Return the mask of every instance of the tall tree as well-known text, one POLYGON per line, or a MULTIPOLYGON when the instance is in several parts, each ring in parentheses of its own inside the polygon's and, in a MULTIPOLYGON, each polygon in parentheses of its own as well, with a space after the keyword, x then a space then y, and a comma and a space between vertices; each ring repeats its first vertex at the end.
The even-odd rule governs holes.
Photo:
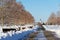
POLYGON ((3 24, 7 25, 5 24, 11 25, 11 24, 15 25, 24 24, 30 24, 34 22, 34 18, 29 12, 25 10, 23 5, 20 3, 21 4, 14 2, 10 2, 15 0, 7 0, 6 6, 5 4, 1 9, 3 10, 0 10, 0 13, 1 17, 0 15, 1 21, 0 23, 3 24))
POLYGON ((56 24, 56 17, 55 13, 52 13, 48 19, 47 22, 47 24, 56 24))

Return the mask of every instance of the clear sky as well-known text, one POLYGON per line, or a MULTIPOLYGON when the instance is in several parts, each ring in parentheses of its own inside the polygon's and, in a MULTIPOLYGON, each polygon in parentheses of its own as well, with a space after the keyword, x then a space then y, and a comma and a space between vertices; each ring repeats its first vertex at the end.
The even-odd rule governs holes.
POLYGON ((60 11, 59 7, 60 9, 60 0, 17 0, 17 2, 21 2, 24 6, 26 10, 30 12, 34 17, 36 21, 39 21, 40 19, 45 22, 53 11, 54 12, 56 13, 59 9, 60 11))

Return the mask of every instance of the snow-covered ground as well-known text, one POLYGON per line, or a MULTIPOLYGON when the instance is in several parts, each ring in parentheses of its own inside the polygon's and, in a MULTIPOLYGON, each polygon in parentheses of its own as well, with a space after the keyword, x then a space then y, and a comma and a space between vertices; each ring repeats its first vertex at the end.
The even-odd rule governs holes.
POLYGON ((16 40, 21 39, 21 40, 25 38, 31 33, 34 31, 29 30, 31 31, 25 31, 21 32, 23 31, 18 31, 14 32, 14 30, 12 33, 12 31, 5 33, 0 33, 0 40, 16 40))
POLYGON ((6 33, 2 33, 2 35, 0 39, 1 40, 16 40, 21 39, 21 40, 27 37, 27 35, 31 33, 33 31, 26 31, 21 33, 18 31, 14 33, 10 32, 6 33))
POLYGON ((6 33, 4 33, 2 32, 2 28, 0 26, 0 40, 21 40, 28 37, 29 34, 36 31, 38 27, 36 25, 34 28, 30 29, 29 28, 22 30, 14 32, 16 31, 10 31, 6 33))
POLYGON ((56 32, 55 33, 56 35, 55 36, 59 38, 60 38, 60 25, 43 25, 44 28, 48 31, 56 32))
POLYGON ((33 39, 36 40, 47 40, 47 38, 45 36, 43 31, 42 30, 40 31, 39 32, 35 38, 33 39))

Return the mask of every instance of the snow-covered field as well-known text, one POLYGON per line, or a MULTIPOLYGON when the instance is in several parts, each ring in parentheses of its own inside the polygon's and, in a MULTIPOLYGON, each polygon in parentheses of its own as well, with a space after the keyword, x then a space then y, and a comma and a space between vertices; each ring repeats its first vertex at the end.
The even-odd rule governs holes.
POLYGON ((43 25, 44 28, 48 31, 56 32, 55 33, 56 35, 55 36, 59 38, 60 38, 60 25, 43 25))

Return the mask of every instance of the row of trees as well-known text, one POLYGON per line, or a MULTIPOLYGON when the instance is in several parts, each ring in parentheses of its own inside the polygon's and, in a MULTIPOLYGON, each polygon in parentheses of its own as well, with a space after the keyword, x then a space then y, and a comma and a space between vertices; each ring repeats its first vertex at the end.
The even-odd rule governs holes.
POLYGON ((55 14, 56 13, 51 13, 50 17, 48 19, 46 24, 55 24, 53 25, 58 24, 60 24, 60 11, 59 11, 55 14))
POLYGON ((5 1, 4 3, 6 3, 5 5, 3 5, 3 7, 2 6, 0 6, 0 24, 2 24, 2 25, 20 25, 20 24, 31 24, 34 23, 34 17, 29 12, 24 9, 24 6, 21 3, 16 3, 16 0, 6 0, 6 1, 5 0, 2 0, 5 1), (14 1, 14 2, 11 2, 11 1, 14 1), (8 1, 7 3, 5 2, 8 1))

